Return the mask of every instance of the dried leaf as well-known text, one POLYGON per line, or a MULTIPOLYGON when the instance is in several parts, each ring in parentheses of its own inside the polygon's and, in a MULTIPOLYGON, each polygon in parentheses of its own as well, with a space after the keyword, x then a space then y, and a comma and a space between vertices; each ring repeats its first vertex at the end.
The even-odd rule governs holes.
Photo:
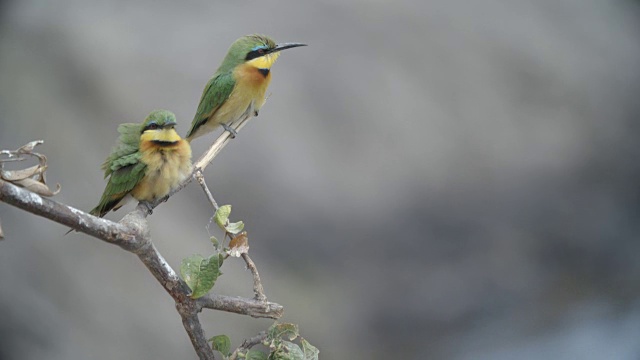
POLYGON ((45 171, 47 167, 43 167, 39 165, 35 165, 26 169, 16 170, 1 170, 0 176, 5 180, 11 182, 21 180, 32 177, 32 176, 37 175, 45 171))
POLYGON ((32 153, 35 146, 43 144, 45 142, 42 140, 36 140, 28 143, 22 146, 15 151, 16 153, 21 154, 30 154, 32 153))
POLYGON ((243 231, 232 239, 229 243, 229 249, 227 253, 233 257, 240 257, 243 253, 247 253, 249 249, 248 240, 248 236, 246 231, 243 231))
POLYGON ((0 154, 9 156, 5 159, 0 159, 0 178, 43 196, 53 196, 60 192, 60 185, 56 183, 56 190, 52 191, 46 184, 46 179, 45 172, 47 168, 47 160, 45 155, 33 152, 35 146, 42 144, 43 140, 37 140, 28 143, 13 151, 6 150, 0 151, 0 154), (13 170, 3 170, 3 163, 11 161, 22 161, 26 159, 19 155, 30 155, 38 158, 40 164, 23 169, 13 170))
POLYGON ((58 194, 61 188, 60 184, 57 184, 57 187, 55 191, 53 191, 45 184, 36 180, 29 178, 24 179, 17 181, 12 182, 16 185, 23 187, 28 190, 36 193, 40 195, 49 197, 58 194))

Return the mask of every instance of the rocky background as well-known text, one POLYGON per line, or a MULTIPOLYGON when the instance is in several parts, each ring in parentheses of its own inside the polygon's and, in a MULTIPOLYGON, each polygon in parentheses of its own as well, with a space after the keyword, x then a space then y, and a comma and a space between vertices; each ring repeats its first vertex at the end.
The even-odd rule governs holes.
MULTIPOLYGON (((46 140, 40 150, 49 156, 48 181, 63 185, 57 200, 87 210, 95 205, 105 184, 99 166, 115 141, 119 122, 140 122, 152 109, 165 108, 177 113, 179 133, 186 133, 204 86, 235 38, 252 32, 265 33, 280 41, 307 42, 309 47, 285 51, 273 69, 272 94, 259 117, 253 120, 207 169, 206 177, 217 201, 234 205, 233 218, 244 220, 250 233, 251 253, 260 270, 268 298, 285 306, 285 321, 299 323, 303 335, 321 350, 322 359, 640 359, 640 125, 640 10, 638 2, 620 0, 358 1, 138 1, 20 0, 0 4, 0 149, 13 149, 33 139, 46 140)), ((66 228, 0 203, 0 217, 7 238, 0 243, 0 359, 192 359, 196 358, 171 300, 135 256, 79 233, 63 237, 66 228)), ((206 226, 212 211, 200 188, 193 184, 156 210, 150 220, 156 246, 175 269, 187 255, 211 252, 206 226)), ((201 317, 208 336, 227 332, 235 346, 272 323, 211 310, 201 317)), ((221 294, 251 296, 251 276, 240 261, 228 261, 214 290, 221 294)), ((194 156, 198 157, 215 137, 211 135, 194 141, 194 156)), ((130 207, 107 216, 118 221, 130 207)))

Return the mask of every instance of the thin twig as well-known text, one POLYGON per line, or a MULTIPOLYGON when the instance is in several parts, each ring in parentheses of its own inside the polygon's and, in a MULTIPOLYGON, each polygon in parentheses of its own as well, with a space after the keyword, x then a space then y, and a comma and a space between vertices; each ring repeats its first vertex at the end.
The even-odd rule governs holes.
MULTIPOLYGON (((157 201, 151 204, 151 208, 153 209, 173 195, 188 185, 195 177, 198 171, 203 172, 205 169, 213 160, 217 155, 227 144, 232 138, 230 133, 228 131, 224 131, 198 160, 194 163, 191 175, 186 178, 164 198, 157 201)), ((230 125, 238 134, 251 118, 249 117, 230 125)))
POLYGON ((216 211, 220 208, 219 207, 212 194, 208 188, 206 184, 202 170, 198 169, 194 175, 197 180, 203 189, 209 200, 216 211))
POLYGON ((251 259, 247 253, 242 253, 241 256, 245 261, 253 276, 254 288, 255 299, 262 302, 266 301, 266 296, 265 296, 263 287, 261 283, 260 277, 257 269, 254 263, 251 259))
MULTIPOLYGON (((261 302, 266 302, 266 298, 259 274, 257 268, 254 263, 246 252, 241 255, 252 273, 253 277, 255 299, 261 302)), ((216 210, 218 210, 219 206, 213 197, 200 170, 198 170, 195 175, 196 179, 200 184, 208 198, 211 203, 216 210)), ((225 231, 225 237, 228 236, 231 240, 234 235, 226 231, 225 231)), ((224 237, 223 242, 220 247, 224 247, 224 237)))
POLYGON ((266 331, 262 331, 257 335, 249 339, 245 339, 240 347, 235 350, 229 358, 229 360, 236 360, 241 352, 245 352, 254 346, 262 343, 266 340, 268 335, 266 331))

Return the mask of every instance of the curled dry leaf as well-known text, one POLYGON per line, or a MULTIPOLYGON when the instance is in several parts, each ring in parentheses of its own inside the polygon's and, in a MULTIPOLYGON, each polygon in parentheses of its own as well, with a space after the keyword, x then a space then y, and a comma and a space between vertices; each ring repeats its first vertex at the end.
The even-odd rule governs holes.
POLYGON ((0 158, 0 178, 27 189, 40 195, 49 197, 57 194, 60 190, 60 184, 56 184, 56 190, 54 191, 47 186, 46 181, 45 172, 47 168, 47 161, 46 156, 32 151, 36 146, 42 144, 43 140, 37 140, 28 143, 13 151, 7 150, 0 151, 0 155, 6 155, 8 158, 0 158), (26 160, 20 155, 28 155, 38 158, 39 164, 24 169, 12 170, 6 170, 2 167, 5 162, 20 161, 26 160))
POLYGON ((229 244, 229 249, 227 252, 229 256, 236 257, 240 257, 243 253, 247 253, 249 249, 248 240, 248 236, 246 231, 243 231, 232 239, 229 244))
POLYGON ((40 165, 35 165, 26 169, 16 170, 0 170, 1 172, 2 179, 12 182, 17 181, 23 180, 42 173, 47 168, 40 165))
POLYGON ((45 142, 42 140, 36 140, 28 143, 22 146, 16 150, 16 153, 21 154, 30 154, 32 153, 35 146, 43 144, 45 142))
POLYGON ((31 178, 27 178, 17 181, 13 181, 14 184, 22 187, 28 190, 36 193, 42 196, 50 197, 55 195, 59 192, 61 188, 60 184, 56 184, 56 190, 52 191, 45 183, 31 178))

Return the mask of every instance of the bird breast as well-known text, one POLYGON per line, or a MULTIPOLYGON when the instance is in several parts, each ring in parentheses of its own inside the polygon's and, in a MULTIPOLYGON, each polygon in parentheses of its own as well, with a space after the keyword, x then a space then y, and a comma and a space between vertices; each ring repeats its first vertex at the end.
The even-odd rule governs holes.
POLYGON ((141 161, 147 165, 145 176, 142 180, 132 191, 133 197, 141 201, 154 201, 165 196, 190 174, 191 170, 191 151, 190 147, 186 141, 180 140, 173 146, 157 146, 150 142, 143 142, 140 149, 142 153, 141 161))
POLYGON ((239 66, 234 72, 234 78, 236 82, 233 90, 228 99, 218 111, 218 121, 215 123, 229 123, 237 120, 244 116, 259 110, 265 102, 265 94, 271 79, 271 74, 263 75, 258 68, 248 64, 244 64, 239 66))

